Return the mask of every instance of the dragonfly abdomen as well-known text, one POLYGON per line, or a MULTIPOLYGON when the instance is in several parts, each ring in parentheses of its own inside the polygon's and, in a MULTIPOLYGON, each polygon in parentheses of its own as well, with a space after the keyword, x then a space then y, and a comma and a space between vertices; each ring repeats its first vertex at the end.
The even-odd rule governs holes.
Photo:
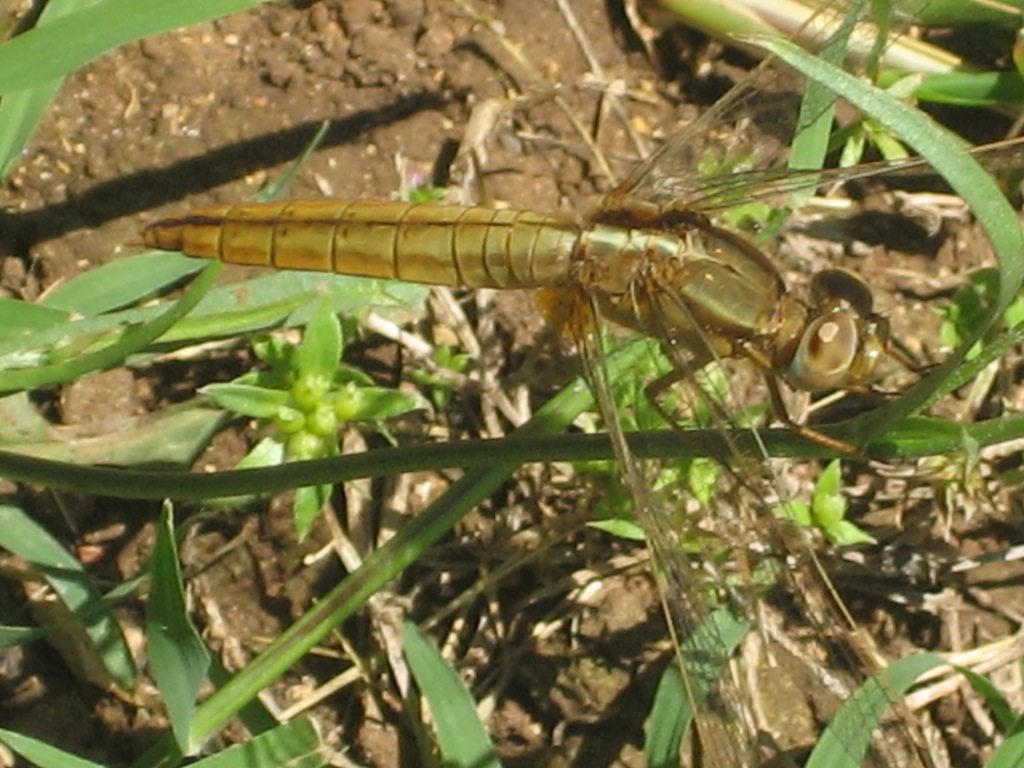
POLYGON ((235 263, 301 270, 313 270, 441 285, 505 288, 543 287, 566 283, 580 234, 579 228, 555 218, 527 211, 392 202, 327 200, 247 204, 196 209, 183 218, 162 220, 147 227, 142 236, 146 246, 235 263))

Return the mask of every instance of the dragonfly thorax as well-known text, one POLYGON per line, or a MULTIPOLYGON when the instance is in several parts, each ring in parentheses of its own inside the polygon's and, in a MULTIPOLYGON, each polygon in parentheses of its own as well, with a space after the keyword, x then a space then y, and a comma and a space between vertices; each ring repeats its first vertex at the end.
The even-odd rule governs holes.
POLYGON ((738 344, 763 334, 770 328, 784 288, 776 269, 756 248, 738 237, 710 225, 670 228, 624 227, 595 224, 581 232, 573 278, 597 299, 602 313, 614 322, 671 343, 688 347, 711 346, 718 355, 734 355, 738 344))

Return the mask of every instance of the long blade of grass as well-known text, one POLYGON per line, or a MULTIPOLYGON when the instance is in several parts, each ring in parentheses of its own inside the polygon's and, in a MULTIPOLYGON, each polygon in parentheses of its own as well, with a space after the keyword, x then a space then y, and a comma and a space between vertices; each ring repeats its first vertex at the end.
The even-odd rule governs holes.
MULTIPOLYGON (((379 449, 363 453, 261 468, 204 474, 88 467, 0 451, 0 476, 19 481, 121 498, 192 501, 275 492, 305 486, 384 476, 392 473, 428 471, 443 467, 481 468, 500 463, 607 460, 613 458, 609 440, 604 434, 543 435, 535 434, 517 439, 462 441, 455 443, 379 449)), ((628 434, 631 451, 639 458, 688 458, 711 455, 726 455, 732 448, 745 453, 763 448, 777 458, 826 459, 841 458, 836 451, 784 429, 763 430, 756 445, 748 429, 723 432, 719 430, 667 430, 628 434)), ((883 459, 908 458, 959 451, 967 438, 981 447, 1019 438, 1024 431, 1024 415, 1018 414, 961 426, 943 420, 912 417, 891 426, 885 435, 869 445, 873 454, 883 459)), ((843 434, 837 430, 822 430, 839 440, 843 434)))
POLYGON ((875 677, 869 679, 856 690, 829 725, 818 742, 807 763, 805 768, 859 768, 867 752, 872 736, 872 729, 878 725, 891 708, 893 695, 905 692, 928 671, 946 665, 945 661, 935 654, 921 653, 906 657, 893 663, 875 677))
POLYGON ((110 609, 85 572, 82 563, 68 551, 34 520, 17 507, 2 505, 0 509, 0 547, 24 559, 36 568, 72 614, 76 615, 103 664, 106 673, 124 690, 134 689, 136 669, 119 626, 110 609))
POLYGON ((1024 732, 1018 732, 1004 741, 995 752, 986 764, 984 768, 1018 768, 1024 764, 1024 732))
POLYGON ((0 741, 14 752, 23 757, 39 768, 105 768, 102 764, 83 759, 38 740, 13 731, 0 730, 0 741))
MULTIPOLYGON (((822 84, 811 80, 801 101, 797 132, 792 143, 788 164, 791 169, 820 169, 828 152, 836 98, 834 93, 822 84)), ((858 20, 862 18, 867 0, 857 0, 848 9, 838 30, 827 42, 818 55, 835 66, 841 66, 847 52, 847 46, 858 20)), ((814 193, 809 188, 804 194, 808 197, 814 193)))
POLYGON ((71 435, 51 429, 46 437, 35 439, 22 435, 2 435, 0 445, 20 454, 78 465, 140 466, 155 469, 161 467, 171 469, 188 467, 207 446, 215 433, 224 426, 228 416, 197 398, 147 415, 119 420, 116 433, 82 436, 71 435))
POLYGON ((156 682, 166 705, 174 736, 183 752, 191 754, 188 740, 200 686, 205 678, 210 665, 209 653, 189 617, 173 528, 173 517, 170 505, 165 505, 157 526, 157 538, 150 564, 151 586, 147 611, 146 630, 150 662, 156 682))
POLYGON ((53 0, 43 9, 36 28, 0 45, 0 129, 0 179, 5 179, 19 159, 39 121, 67 75, 111 48, 149 35, 228 14, 256 5, 263 0, 210 0, 201 4, 188 0, 165 0, 153 3, 141 3, 134 0, 53 0))
MULTIPOLYGON (((21 156, 21 152, 62 82, 59 77, 39 84, 35 87, 7 94, 0 102, 0 179, 4 179, 21 156)), ((39 17, 36 27, 43 27, 62 17, 87 7, 92 0, 56 0, 46 5, 39 17)))
POLYGON ((192 284, 180 300, 151 321, 124 329, 119 338, 94 352, 82 354, 66 361, 20 369, 0 372, 0 392, 10 392, 41 387, 51 384, 68 381, 98 370, 104 370, 119 364, 132 354, 139 351, 160 337, 192 310, 211 287, 221 271, 222 265, 216 263, 206 268, 192 284))
POLYGON ((300 718, 228 748, 216 754, 189 764, 193 768, 319 768, 330 765, 331 750, 324 745, 315 727, 308 718, 300 718))
POLYGON ((90 270, 59 286, 41 298, 39 304, 52 309, 72 311, 84 316, 90 316, 112 311, 135 303, 167 289, 197 271, 197 266, 192 259, 167 258, 168 254, 152 251, 123 259, 119 259, 90 270))
POLYGON ((105 0, 66 15, 14 38, 0 46, 0 94, 43 85, 67 75, 111 49, 129 42, 176 28, 213 19, 258 5, 264 0, 206 0, 200 3, 193 0, 162 0, 158 2, 139 2, 135 0, 105 0))
POLYGON ((403 650, 419 689, 430 706, 441 757, 446 766, 463 766, 477 768, 500 768, 492 742, 480 722, 473 699, 459 676, 415 623, 407 620, 403 624, 403 650))
MULTIPOLYGON (((371 280, 324 273, 283 271, 246 281, 244 293, 234 284, 209 291, 191 313, 159 337, 163 346, 261 330, 278 325, 294 326, 306 323, 311 300, 321 293, 329 295, 335 314, 356 314, 370 306, 385 316, 390 308, 402 309, 421 304, 427 290, 423 286, 393 281, 371 280)), ((9 337, 0 334, 0 367, 5 369, 40 364, 39 354, 32 351, 56 345, 67 346, 71 338, 105 333, 120 326, 150 322, 165 310, 165 305, 138 307, 86 318, 69 325, 67 313, 49 309, 49 314, 23 301, 0 302, 0 310, 13 317, 9 337), (29 317, 29 322, 21 323, 21 315, 29 317)), ((177 265, 184 265, 180 274, 195 272, 208 265, 210 261, 163 254, 176 264, 169 274, 178 274, 177 265)), ((141 277, 133 292, 144 297, 168 286, 166 280, 141 277)))
POLYGON ((751 629, 750 622, 739 619, 728 610, 722 609, 712 613, 685 642, 680 653, 687 667, 685 676, 680 674, 678 666, 672 665, 662 677, 648 723, 644 753, 651 768, 666 768, 677 765, 682 739, 696 715, 693 704, 704 700, 717 681, 721 679, 723 671, 718 665, 705 659, 706 655, 699 650, 708 647, 713 637, 715 646, 721 646, 722 652, 715 654, 717 662, 727 659, 751 629))

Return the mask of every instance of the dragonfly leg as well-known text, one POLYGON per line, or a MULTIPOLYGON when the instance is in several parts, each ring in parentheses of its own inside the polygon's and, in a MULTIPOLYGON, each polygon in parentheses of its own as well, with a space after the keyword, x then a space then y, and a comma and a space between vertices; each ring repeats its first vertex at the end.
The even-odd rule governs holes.
POLYGON ((792 418, 783 399, 777 377, 772 371, 765 371, 765 379, 769 392, 772 410, 777 419, 787 427, 806 439, 829 449, 846 455, 867 458, 860 449, 853 445, 837 438, 828 435, 805 424, 801 424, 792 418))
POLYGON ((781 378, 776 371, 772 360, 754 345, 747 344, 742 346, 742 354, 756 365, 764 377, 768 389, 772 411, 775 417, 787 427, 805 439, 842 454, 866 458, 861 450, 849 443, 821 432, 805 424, 800 423, 793 419, 783 398, 779 382, 781 378))

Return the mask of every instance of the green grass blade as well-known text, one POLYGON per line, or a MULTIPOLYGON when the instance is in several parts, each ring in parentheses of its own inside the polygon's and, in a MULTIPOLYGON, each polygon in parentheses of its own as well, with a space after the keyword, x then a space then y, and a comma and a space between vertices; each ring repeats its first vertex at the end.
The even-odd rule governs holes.
POLYGON ((0 94, 40 86, 67 75, 113 48, 141 38, 180 27, 213 19, 258 5, 264 0, 206 0, 200 3, 193 0, 161 0, 157 2, 140 2, 136 0, 103 0, 18 36, 0 46, 0 94))
POLYGON ((458 675, 414 622, 404 621, 403 626, 403 650, 418 687, 430 706, 443 764, 455 768, 499 768, 500 764, 491 741, 479 719, 473 699, 458 675))
POLYGON ((18 299, 4 297, 0 299, 0 341, 13 338, 16 346, 22 346, 27 335, 57 328, 64 328, 71 319, 70 313, 18 299))
POLYGON ((329 764, 330 750, 324 746, 314 726, 308 718, 300 718, 254 737, 242 743, 236 744, 215 755, 190 763, 193 768, 318 768, 329 764))
MULTIPOLYGON (((78 466, 0 450, 0 475, 12 480, 120 498, 191 501, 278 492, 291 488, 406 472, 435 471, 440 467, 483 468, 505 463, 571 461, 602 461, 614 458, 606 434, 543 435, 535 432, 528 437, 496 440, 468 440, 451 443, 377 449, 369 452, 253 469, 201 474, 78 466)), ((686 431, 666 430, 628 434, 631 449, 638 458, 683 458, 725 454, 733 448, 746 455, 762 446, 773 457, 811 459, 842 458, 835 451, 786 429, 763 430, 756 445, 749 430, 723 431, 711 429, 686 431)), ((910 418, 893 425, 884 437, 871 444, 872 453, 883 459, 909 458, 961 450, 967 439, 982 447, 1019 438, 1024 431, 1024 415, 1016 415, 962 426, 936 419, 910 418)), ((842 432, 832 428, 824 433, 840 439, 842 432)))
POLYGON ((30 642, 45 636, 44 630, 36 628, 8 625, 0 625, 0 648, 8 648, 30 642))
MULTIPOLYGON (((80 561, 69 552, 34 520, 17 507, 0 504, 0 547, 22 558, 33 565, 40 572, 68 610, 80 621, 96 654, 101 658, 105 673, 124 690, 133 690, 136 672, 134 663, 118 624, 101 594, 94 588, 80 561)), ((87 677, 95 678, 96 674, 86 669, 76 670, 87 677)), ((97 685, 104 685, 106 680, 92 679, 97 685)))
POLYGON ((679 653, 686 666, 685 679, 676 668, 671 673, 667 670, 659 686, 648 723, 645 753, 650 766, 673 766, 678 764, 678 757, 682 739, 697 713, 695 709, 705 699, 712 688, 721 678, 724 671, 717 662, 726 662, 751 628, 751 623, 738 618, 728 610, 720 609, 708 616, 684 643, 679 653), (706 648, 715 648, 711 663, 706 658, 706 648))
MULTIPOLYGON (((311 300, 319 294, 327 295, 336 314, 358 314, 371 305, 383 316, 421 304, 428 289, 419 285, 311 272, 281 271, 245 282, 243 291, 235 284, 208 291, 187 318, 177 322, 160 337, 161 344, 180 344, 229 334, 235 335, 279 325, 293 326, 305 324, 312 312, 311 300)), ((31 334, 19 323, 19 334, 9 339, 0 335, 0 368, 7 369, 40 364, 39 354, 32 358, 33 351, 57 345, 66 346, 70 338, 106 333, 120 326, 150 322, 166 310, 164 305, 141 307, 78 320, 72 326, 65 323, 66 316, 49 318, 25 302, 11 300, 4 310, 17 317, 21 307, 27 316, 37 315, 36 324, 43 327, 31 334)), ((208 260, 180 258, 196 272, 211 264, 208 260)), ((171 262, 180 260, 169 254, 171 262)))
POLYGON ((644 755, 650 768, 674 768, 678 766, 681 743, 693 720, 693 712, 688 703, 684 682, 677 665, 673 663, 667 666, 659 682, 651 709, 645 725, 645 734, 644 755))
POLYGON ((1013 705, 1003 693, 996 686, 991 679, 975 672, 967 667, 956 665, 955 670, 963 676, 975 691, 982 696, 988 711, 994 719, 999 730, 1003 733, 1011 733, 1020 720, 1021 715, 1014 711, 1013 705))
POLYGON ((188 755, 193 751, 188 740, 200 685, 206 677, 210 664, 209 654, 197 631, 189 618, 173 528, 173 517, 169 505, 165 505, 157 526, 157 538, 150 564, 151 583, 146 622, 146 635, 153 674, 166 706, 174 735, 183 752, 188 755))
POLYGON ((984 768, 1020 768, 1024 763, 1024 733, 1016 733, 1004 741, 986 763, 984 768))
MULTIPOLYGON (((792 143, 788 166, 797 169, 821 169, 828 151, 836 98, 834 93, 821 83, 810 81, 807 85, 805 94, 801 101, 797 132, 792 143)), ((848 43, 857 23, 863 15, 867 0, 856 0, 848 9, 838 30, 818 53, 820 57, 836 66, 841 66, 846 56, 848 43)), ((808 190, 805 195, 810 196, 813 190, 808 190)))
MULTIPOLYGON (((302 486, 384 476, 396 472, 436 471, 440 467, 480 468, 506 462, 601 461, 613 458, 609 440, 604 434, 532 435, 524 440, 469 440, 452 443, 376 449, 368 452, 261 468, 204 474, 78 466, 0 450, 0 475, 11 480, 121 498, 158 500, 171 497, 181 501, 201 501, 225 497, 267 494, 302 486)), ((881 458, 930 455, 959 450, 966 436, 984 446, 1016 438, 1024 431, 1024 415, 962 426, 914 417, 893 426, 886 438, 871 445, 881 458), (921 429, 919 424, 940 424, 942 430, 921 429)), ((631 449, 639 458, 683 458, 722 454, 737 446, 741 453, 758 449, 748 429, 724 433, 718 430, 660 431, 628 434, 631 449)), ((780 458, 837 459, 837 452, 784 429, 763 430, 761 440, 769 454, 780 458)), ((833 429, 825 434, 840 436, 833 429)))
POLYGON ((12 731, 0 730, 0 741, 13 751, 39 768, 105 768, 102 764, 92 762, 51 746, 46 743, 12 731))
POLYGON ((255 202, 270 202, 278 200, 294 181, 300 171, 313 155, 321 146, 327 135, 330 128, 330 121, 324 120, 312 138, 305 146, 300 154, 293 160, 284 174, 261 190, 255 197, 255 202))
MULTIPOLYGON (((20 158, 21 153, 50 102, 56 94, 62 82, 59 77, 31 88, 7 94, 0 102, 0 179, 4 179, 20 158)), ((46 5, 39 17, 37 27, 44 27, 57 19, 87 7, 93 0, 55 0, 46 5)))
POLYGON ((990 72, 960 72, 940 73, 924 76, 914 90, 914 97, 920 100, 938 104, 965 107, 984 107, 991 108, 1024 103, 1024 77, 1017 71, 992 71, 990 72))
POLYGON ((901 12, 912 13, 913 23, 928 27, 944 27, 971 24, 998 24, 1011 29, 1019 26, 1021 13, 1024 8, 1023 0, 1002 0, 998 3, 978 2, 964 2, 964 0, 931 0, 927 3, 920 0, 894 0, 893 5, 901 12))
POLYGON ((874 730, 891 708, 893 699, 907 690, 928 671, 947 665, 944 660, 935 654, 921 653, 898 660, 860 686, 842 708, 826 729, 807 762, 805 768, 860 768, 868 749, 874 730))
POLYGON ((53 0, 47 4, 35 28, 0 45, 0 145, 0 179, 6 178, 19 159, 38 123, 67 75, 112 48, 143 37, 177 27, 212 19, 257 5, 262 0, 210 0, 201 4, 188 0, 163 0, 151 4, 132 0, 53 0))
MULTIPOLYGON (((118 423, 118 429, 112 434, 72 436, 52 430, 44 437, 34 439, 19 435, 0 438, 0 447, 23 455, 80 465, 99 465, 144 467, 148 470, 184 468, 190 466, 229 417, 199 398, 139 417, 130 417, 118 423)), ((107 490, 116 494, 116 486, 107 490)), ((0 406, 0 419, 5 414, 0 406)))
POLYGON ((121 363, 130 355, 141 350, 161 336, 196 306, 220 273, 222 264, 216 263, 205 269, 189 288, 182 298, 151 321, 143 324, 125 328, 118 339, 94 352, 83 354, 66 361, 0 372, 0 392, 10 392, 41 387, 50 384, 68 381, 98 370, 104 370, 121 363))
POLYGON ((80 274, 73 279, 49 292, 39 301, 40 305, 53 309, 72 311, 84 316, 91 316, 125 307, 164 291, 199 270, 196 260, 183 257, 177 258, 162 252, 151 251, 114 261, 80 274))

